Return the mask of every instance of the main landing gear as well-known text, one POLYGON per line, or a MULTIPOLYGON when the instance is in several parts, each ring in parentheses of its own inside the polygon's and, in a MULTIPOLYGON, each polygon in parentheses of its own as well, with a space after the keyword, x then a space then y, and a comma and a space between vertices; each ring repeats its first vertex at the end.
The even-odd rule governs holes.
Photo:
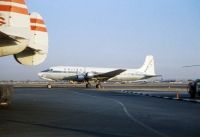
MULTIPOLYGON (((102 86, 100 82, 99 81, 96 85, 97 90, 98 89, 102 88, 102 86)), ((91 88, 92 86, 93 85, 89 82, 86 83, 86 88, 91 88)))
POLYGON ((47 88, 51 89, 52 87, 53 86, 49 83, 48 82, 47 88))
POLYGON ((86 88, 91 88, 92 87, 91 83, 87 82, 86 84, 86 88))
POLYGON ((102 88, 102 87, 101 83, 97 83, 99 84, 96 84, 96 88, 98 89, 102 88))
POLYGON ((49 81, 47 85, 45 86, 49 89, 53 88, 52 87, 53 82, 49 81))

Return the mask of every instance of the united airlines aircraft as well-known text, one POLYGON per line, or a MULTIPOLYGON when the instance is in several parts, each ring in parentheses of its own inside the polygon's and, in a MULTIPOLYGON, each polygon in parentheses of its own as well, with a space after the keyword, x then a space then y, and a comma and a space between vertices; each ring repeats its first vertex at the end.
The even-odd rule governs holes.
POLYGON ((86 67, 79 67, 65 66, 61 66, 51 67, 39 73, 38 74, 40 78, 51 81, 55 81, 64 80, 69 81, 86 82, 86 88, 87 88, 91 87, 91 83, 93 80, 96 84, 96 88, 101 88, 101 82, 108 81, 132 81, 144 79, 148 79, 149 78, 159 76, 155 74, 154 61, 153 57, 154 56, 150 55, 148 56, 147 56, 143 65, 138 69, 133 69, 113 68, 106 68, 86 67))

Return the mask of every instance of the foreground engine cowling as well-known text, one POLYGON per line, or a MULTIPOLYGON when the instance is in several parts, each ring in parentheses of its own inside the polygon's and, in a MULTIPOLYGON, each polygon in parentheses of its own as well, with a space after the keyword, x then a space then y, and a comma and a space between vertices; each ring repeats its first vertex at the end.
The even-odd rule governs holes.
POLYGON ((26 49, 19 53, 14 55, 14 57, 18 63, 25 65, 37 65, 41 63, 46 59, 48 51, 48 35, 46 27, 42 18, 39 13, 32 13, 30 16, 30 24, 31 34, 30 38, 29 43, 26 49))
POLYGON ((30 36, 30 17, 28 13, 28 8, 26 5, 24 0, 0 0, 0 57, 2 56, 6 56, 15 54, 20 52, 24 50, 27 46, 29 42, 30 36))

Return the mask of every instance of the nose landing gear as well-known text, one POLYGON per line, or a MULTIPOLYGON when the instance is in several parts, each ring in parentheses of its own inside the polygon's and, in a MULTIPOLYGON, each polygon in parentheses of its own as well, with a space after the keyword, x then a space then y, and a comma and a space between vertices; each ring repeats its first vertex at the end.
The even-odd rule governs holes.
POLYGON ((91 88, 92 87, 91 83, 87 82, 86 84, 86 88, 91 88))

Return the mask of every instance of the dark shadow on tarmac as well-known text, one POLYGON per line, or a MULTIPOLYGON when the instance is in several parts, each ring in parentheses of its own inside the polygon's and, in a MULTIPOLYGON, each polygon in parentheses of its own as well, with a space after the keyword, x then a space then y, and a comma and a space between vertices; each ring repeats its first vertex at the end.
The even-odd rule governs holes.
POLYGON ((56 129, 60 130, 64 130, 76 132, 83 133, 96 136, 100 137, 104 136, 102 137, 130 137, 132 136, 117 135, 106 133, 102 133, 94 131, 85 130, 81 129, 77 129, 62 127, 51 125, 32 123, 23 121, 11 120, 5 120, 8 122, 14 123, 18 123, 28 125, 38 126, 48 128, 56 129))

